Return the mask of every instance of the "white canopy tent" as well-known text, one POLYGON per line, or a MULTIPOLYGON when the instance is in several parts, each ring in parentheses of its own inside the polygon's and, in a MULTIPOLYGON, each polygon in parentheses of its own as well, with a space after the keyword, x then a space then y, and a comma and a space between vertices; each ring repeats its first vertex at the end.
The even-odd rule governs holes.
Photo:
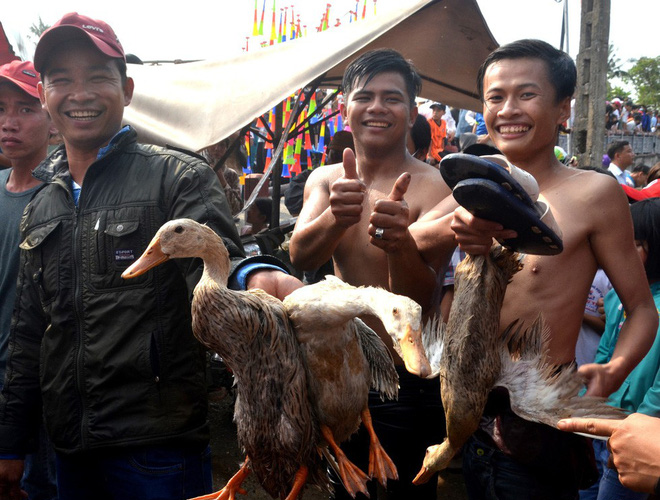
POLYGON ((372 18, 229 58, 184 64, 152 66, 129 65, 129 75, 135 79, 135 95, 125 114, 125 121, 138 130, 141 142, 165 143, 197 151, 219 141, 245 126, 305 85, 320 77, 323 85, 339 86, 346 65, 361 53, 375 48, 392 47, 414 62, 423 80, 422 96, 464 109, 481 109, 475 84, 477 69, 485 58, 497 45, 486 24, 475 0, 402 0, 399 6, 372 18))

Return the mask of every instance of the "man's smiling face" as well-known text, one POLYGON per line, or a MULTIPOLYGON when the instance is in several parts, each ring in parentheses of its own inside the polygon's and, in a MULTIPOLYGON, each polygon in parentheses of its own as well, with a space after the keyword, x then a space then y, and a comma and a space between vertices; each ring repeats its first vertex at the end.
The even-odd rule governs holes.
POLYGON ((356 144, 360 144, 370 148, 390 148, 392 144, 405 144, 405 139, 413 123, 417 113, 416 107, 411 107, 403 76, 395 72, 383 72, 375 75, 365 84, 359 82, 348 97, 346 107, 342 109, 354 135, 356 144))
POLYGON ((120 130, 123 117, 123 108, 131 102, 133 87, 132 80, 123 81, 115 60, 104 55, 87 43, 76 41, 52 51, 40 88, 41 97, 56 126, 60 130, 68 149, 73 148, 83 151, 93 151, 107 144, 112 137, 120 130))

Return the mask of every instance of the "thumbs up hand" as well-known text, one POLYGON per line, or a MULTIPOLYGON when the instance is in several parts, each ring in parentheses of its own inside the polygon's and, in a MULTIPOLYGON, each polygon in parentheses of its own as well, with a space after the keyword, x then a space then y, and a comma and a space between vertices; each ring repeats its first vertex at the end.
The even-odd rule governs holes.
POLYGON ((331 211, 335 218, 337 224, 343 227, 347 228, 359 222, 361 217, 366 190, 366 186, 359 178, 357 174, 356 160, 354 152, 350 149, 346 148, 343 153, 343 161, 344 175, 332 183, 330 190, 330 197, 329 199, 331 211))
POLYGON ((375 203, 374 208, 369 220, 370 224, 368 230, 370 237, 370 243, 390 254, 401 249, 404 242, 408 241, 409 208, 404 198, 411 181, 411 174, 403 172, 395 182, 390 193, 386 199, 379 200, 375 203))

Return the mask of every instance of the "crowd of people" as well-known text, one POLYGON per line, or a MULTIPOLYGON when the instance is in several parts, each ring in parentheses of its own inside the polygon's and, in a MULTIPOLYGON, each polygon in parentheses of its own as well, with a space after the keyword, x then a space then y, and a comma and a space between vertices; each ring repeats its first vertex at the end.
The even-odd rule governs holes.
POLYGON ((618 97, 606 102, 605 123, 605 128, 608 134, 638 135, 655 134, 659 133, 658 122, 660 118, 660 110, 655 110, 642 104, 637 104, 630 100, 623 101, 618 97))
MULTIPOLYGON (((259 288, 280 299, 304 284, 287 272, 287 266, 268 254, 245 258, 234 218, 243 201, 233 175, 221 164, 230 146, 224 141, 198 155, 139 143, 137 131, 123 124, 123 109, 131 104, 134 82, 127 74, 125 53, 111 26, 72 12, 42 33, 32 62, 16 62, 0 67, 0 146, 11 167, 0 171, 2 212, 0 340, 0 499, 183 499, 212 493, 205 350, 192 335, 190 297, 202 270, 199 260, 169 262, 129 282, 120 278, 165 221, 186 217, 207 225, 223 238, 233 262, 228 285, 234 289, 259 288), (59 133, 63 144, 48 154, 49 140, 59 133)), ((577 74, 572 58, 541 40, 520 40, 493 50, 479 70, 477 84, 484 112, 459 111, 454 118, 443 103, 430 102, 424 119, 416 104, 422 82, 412 63, 390 48, 365 52, 347 66, 342 83, 344 102, 339 106, 351 140, 343 134, 340 159, 307 173, 296 225, 288 245, 292 265, 311 273, 332 262, 335 275, 354 286, 377 286, 414 299, 428 316, 451 307, 452 270, 463 254, 488 255, 494 241, 518 242, 521 235, 498 219, 499 205, 493 208, 493 220, 478 217, 457 203, 437 167, 450 150, 479 155, 496 153, 534 177, 561 230, 564 250, 556 255, 523 255, 523 268, 507 287, 500 318, 501 331, 514 321, 530 326, 541 312, 547 325, 547 352, 552 364, 572 366, 582 324, 595 316, 601 321, 589 323, 602 337, 576 370, 585 379, 587 395, 600 396, 634 414, 621 421, 572 419, 559 423, 560 430, 518 418, 502 395, 492 392, 479 428, 463 449, 463 471, 469 499, 556 499, 599 498, 641 498, 660 489, 660 463, 656 436, 660 430, 660 342, 658 338, 660 201, 653 196, 659 167, 634 170, 631 146, 623 140, 609 146, 607 169, 574 169, 556 153, 557 134, 569 117, 577 74), (565 430, 611 436, 609 445, 595 444, 565 430), (598 271, 609 281, 610 293, 595 280, 598 271), (601 293, 603 316, 597 312, 601 293)), ((436 499, 438 480, 412 485, 427 448, 446 436, 438 379, 423 380, 408 373, 378 320, 364 319, 388 346, 399 376, 399 400, 383 401, 375 392, 368 397, 373 426, 400 474, 384 488, 369 484, 371 498, 436 499)), ((270 200, 258 199, 249 213, 253 234, 268 230, 270 200)), ((360 432, 343 447, 353 463, 365 468, 368 436, 360 432)), ((337 482, 332 498, 349 496, 337 482)))

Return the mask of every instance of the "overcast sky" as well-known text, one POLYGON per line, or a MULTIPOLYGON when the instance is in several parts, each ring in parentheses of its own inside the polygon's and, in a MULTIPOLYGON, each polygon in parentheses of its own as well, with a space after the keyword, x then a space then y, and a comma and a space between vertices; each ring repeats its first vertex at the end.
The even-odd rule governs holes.
MULTIPOLYGON (((91 2, 87 0, 29 0, 18 8, 2 9, 0 19, 15 50, 18 45, 17 38, 21 35, 28 48, 27 57, 32 58, 34 42, 28 38, 30 26, 40 18, 50 26, 66 12, 76 11, 94 18, 102 19, 113 26, 126 51, 137 55, 144 60, 205 59, 216 57, 219 53, 240 52, 246 41, 244 37, 252 35, 254 0, 185 0, 183 8, 166 7, 170 2, 155 2, 151 0, 115 0, 111 2, 91 2)), ((482 12, 496 40, 501 44, 521 38, 540 38, 558 47, 560 42, 563 1, 569 1, 569 47, 571 55, 575 57, 579 48, 580 0, 477 0, 482 12)), ((622 62, 643 56, 654 57, 660 55, 657 26, 660 16, 660 0, 611 0, 611 19, 610 40, 622 62)), ((326 6, 326 0, 277 0, 277 8, 293 4, 295 11, 311 31, 320 21, 326 6)), ((348 23, 348 12, 355 8, 356 0, 331 0, 330 17, 333 23, 337 17, 348 23)), ((270 34, 272 11, 272 0, 266 0, 265 33, 270 34)), ((378 11, 390 8, 401 0, 378 0, 376 4, 378 11)), ((373 0, 367 0, 367 15, 373 15, 374 5, 373 0)), ((255 50, 258 41, 250 37, 250 50, 255 50)), ((359 0, 359 10, 361 15, 364 0, 359 0)), ((259 17, 263 0, 258 0, 259 17)))

